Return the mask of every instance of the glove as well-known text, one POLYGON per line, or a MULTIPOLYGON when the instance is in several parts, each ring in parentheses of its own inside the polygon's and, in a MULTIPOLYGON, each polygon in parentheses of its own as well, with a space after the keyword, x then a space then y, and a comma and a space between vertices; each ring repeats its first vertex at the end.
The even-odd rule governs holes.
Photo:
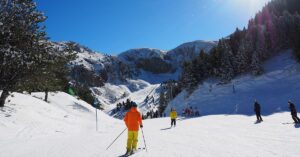
POLYGON ((143 125, 140 125, 140 128, 143 128, 143 125))

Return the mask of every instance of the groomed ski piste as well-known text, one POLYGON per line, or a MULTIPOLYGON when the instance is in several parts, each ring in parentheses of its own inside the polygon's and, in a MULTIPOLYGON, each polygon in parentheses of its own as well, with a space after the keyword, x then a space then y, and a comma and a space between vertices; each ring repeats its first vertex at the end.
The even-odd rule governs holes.
MULTIPOLYGON (((88 104, 64 93, 50 93, 50 103, 46 103, 40 99, 27 95, 17 93, 13 93, 14 97, 10 97, 10 101, 0 114, 1 119, 0 124, 0 147, 1 157, 17 157, 21 156, 32 157, 80 157, 119 156, 125 153, 126 137, 126 132, 113 144, 109 150, 105 150, 112 141, 125 127, 123 121, 114 119, 99 111, 98 114, 98 131, 96 131, 95 120, 95 109, 88 104)), ((277 113, 264 118, 264 123, 255 124, 255 116, 231 115, 215 115, 189 119, 179 119, 176 128, 169 128, 170 124, 169 118, 163 118, 148 120, 144 120, 144 131, 148 152, 144 151, 138 153, 132 156, 225 156, 252 156, 298 156, 300 152, 299 147, 300 139, 299 126, 293 124, 291 119, 289 113, 277 113)), ((140 131, 139 142, 139 147, 144 148, 143 140, 140 131)), ((42 96, 42 93, 34 93, 36 97, 42 96)))
MULTIPOLYGON (((17 93, 13 93, 14 96, 4 109, 0 113, 0 148, 0 157, 79 157, 120 156, 125 153, 126 138, 126 131, 107 151, 106 148, 125 127, 123 121, 111 118, 99 110, 98 115, 98 131, 96 131, 95 120, 95 109, 89 105, 72 97, 67 94, 59 92, 50 94, 50 103, 46 103, 41 100, 31 96, 17 93)), ((264 118, 264 122, 255 124, 255 116, 233 115, 213 115, 190 119, 179 118, 176 128, 169 128, 170 124, 169 118, 161 118, 148 120, 144 120, 144 133, 148 151, 144 150, 132 156, 172 156, 176 157, 185 156, 205 156, 209 157, 220 156, 224 157, 257 156, 278 156, 297 157, 300 152, 299 148, 300 138, 300 126, 293 124, 289 113, 285 112, 271 115, 264 118)), ((139 139, 139 147, 143 148, 144 144, 140 130, 139 139)), ((34 95, 38 96, 43 94, 36 93, 34 95)))
MULTIPOLYGON (((170 128, 170 118, 161 118, 145 120, 143 129, 148 150, 143 150, 131 156, 136 157, 196 157, 200 156, 211 157, 298 157, 300 153, 300 125, 294 124, 290 114, 287 109, 287 98, 293 99, 299 111, 300 103, 299 97, 300 91, 299 84, 300 66, 291 60, 291 53, 285 53, 273 58, 274 64, 269 64, 265 74, 254 79, 249 76, 241 77, 242 82, 238 87, 237 91, 238 95, 245 103, 239 105, 241 110, 244 104, 251 111, 245 112, 234 112, 230 101, 235 103, 238 99, 227 91, 229 85, 220 86, 213 89, 215 96, 213 101, 211 96, 204 94, 200 95, 200 89, 186 99, 182 99, 182 104, 194 102, 200 104, 213 105, 209 108, 201 107, 204 116, 196 118, 187 118, 179 117, 176 128, 170 128), (256 117, 252 114, 253 98, 262 94, 272 96, 272 90, 274 96, 269 100, 261 96, 257 98, 261 103, 264 122, 256 124, 256 117), (270 106, 266 106, 270 102, 277 102, 282 105, 282 110, 274 110, 270 106), (258 91, 264 89, 264 91, 253 96, 248 93, 256 92, 255 87, 258 91), (272 89, 270 84, 273 84, 276 90, 272 89), (244 98, 249 95, 249 100, 244 98)), ((106 149, 113 140, 126 128, 122 120, 115 119, 98 110, 98 130, 96 130, 95 109, 85 102, 62 92, 51 92, 48 104, 42 100, 44 93, 34 93, 30 94, 13 93, 8 97, 4 108, 0 109, 0 157, 117 157, 123 155, 126 151, 126 131, 107 151, 106 149)), ((171 104, 176 107, 180 114, 180 94, 175 105, 174 100, 171 104)), ((143 148, 144 144, 140 130, 138 147, 143 148)))

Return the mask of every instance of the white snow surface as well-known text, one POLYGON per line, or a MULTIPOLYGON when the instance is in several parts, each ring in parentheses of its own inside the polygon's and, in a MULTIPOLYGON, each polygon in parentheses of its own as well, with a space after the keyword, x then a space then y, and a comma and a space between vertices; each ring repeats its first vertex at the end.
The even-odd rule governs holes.
POLYGON ((280 53, 263 64, 265 72, 263 75, 259 76, 247 75, 243 75, 234 79, 231 83, 223 85, 218 85, 219 80, 213 80, 211 79, 206 81, 201 85, 190 95, 185 91, 179 94, 176 98, 171 101, 166 110, 168 113, 173 106, 181 113, 184 108, 189 107, 197 108, 202 115, 219 114, 242 114, 249 115, 254 114, 253 109, 254 100, 256 99, 261 105, 262 113, 266 115, 278 112, 288 111, 288 100, 292 100, 300 109, 300 86, 299 82, 300 78, 300 65, 297 63, 292 55, 292 51, 290 50, 280 53), (234 87, 235 93, 233 90, 234 87))
MULTIPOLYGON (((0 110, 0 157, 93 157, 114 157, 119 156, 125 153, 126 141, 126 132, 113 144, 109 150, 106 150, 107 146, 118 136, 125 127, 123 121, 114 119, 98 110, 98 117, 99 123, 98 131, 95 130, 95 109, 88 104, 64 93, 50 93, 49 104, 39 99, 44 93, 33 93, 37 98, 31 96, 18 93, 13 93, 14 97, 9 97, 5 107, 0 110)), ((180 118, 177 122, 176 128, 169 128, 170 122, 169 118, 163 118, 147 120, 143 121, 144 125, 143 130, 148 150, 148 153, 144 150, 132 156, 135 157, 163 157, 167 156, 174 157, 195 157, 199 156, 212 157, 220 156, 225 157, 251 157, 255 156, 262 157, 298 157, 300 152, 299 145, 300 141, 299 126, 292 123, 289 113, 279 113, 264 117, 264 122, 256 124, 254 124, 255 117, 251 116, 235 115, 215 115, 207 116, 191 119, 180 118)), ((138 147, 145 147, 140 130, 138 147)))

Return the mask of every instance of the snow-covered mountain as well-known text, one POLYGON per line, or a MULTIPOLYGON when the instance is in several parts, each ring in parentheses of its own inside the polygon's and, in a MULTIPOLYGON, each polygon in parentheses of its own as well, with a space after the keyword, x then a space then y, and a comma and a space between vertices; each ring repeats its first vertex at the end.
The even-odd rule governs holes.
POLYGON ((215 42, 203 41, 195 41, 193 42, 185 43, 169 51, 147 48, 131 49, 116 56, 109 55, 94 51, 82 45, 72 42, 53 42, 53 46, 59 49, 60 52, 64 52, 71 47, 72 51, 76 53, 77 58, 69 64, 72 70, 73 68, 71 76, 75 79, 80 80, 88 85, 91 89, 94 95, 103 106, 108 113, 113 107, 114 109, 116 103, 121 102, 129 98, 145 108, 157 108, 159 96, 160 94, 156 93, 149 95, 149 89, 157 88, 155 91, 159 92, 159 85, 163 82, 171 79, 173 80, 177 80, 181 71, 181 66, 184 61, 189 61, 198 55, 202 48, 206 53, 216 44, 215 42), (152 104, 145 105, 143 101, 147 95, 152 96, 157 100, 152 104), (137 93, 139 93, 146 93, 143 95, 137 93), (86 70, 89 72, 81 72, 86 70))
POLYGON ((111 57, 102 53, 98 53, 86 47, 74 42, 53 42, 53 46, 57 48, 58 48, 58 50, 63 52, 66 51, 68 45, 71 45, 73 51, 76 52, 77 56, 76 60, 72 61, 73 65, 82 65, 87 69, 93 71, 98 72, 104 68, 105 66, 105 64, 107 64, 111 62, 111 57))
MULTIPOLYGON (((5 107, 0 109, 0 157, 56 157, 60 156, 69 157, 96 157, 103 156, 107 157, 120 156, 124 154, 126 150, 126 139, 127 137, 126 130, 107 151, 106 149, 111 143, 126 127, 122 120, 115 119, 98 110, 98 131, 96 131, 96 116, 95 109, 88 104, 65 93, 58 92, 49 94, 49 104, 39 99, 43 97, 44 93, 34 93, 31 95, 14 93, 9 97, 5 107)), ((247 157, 258 156, 264 156, 280 157, 284 156, 293 157, 298 157, 300 152, 298 144, 300 143, 299 125, 293 124, 289 113, 285 112, 271 115, 264 118, 264 122, 255 124, 255 116, 231 115, 213 115, 190 119, 180 117, 175 128, 170 128, 170 122, 169 118, 163 118, 143 120, 143 133, 139 132, 138 148, 145 148, 143 137, 144 135, 148 152, 144 149, 131 157, 163 157, 167 156, 178 157, 183 156, 192 157, 199 156, 213 157, 217 156, 232 157, 236 157, 243 156, 247 157)))
POLYGON ((208 52, 215 46, 217 45, 217 42, 213 41, 209 41, 198 40, 191 42, 189 42, 185 43, 167 52, 165 58, 166 58, 172 62, 172 64, 174 64, 178 66, 181 66, 184 61, 190 61, 198 55, 202 49, 207 53, 208 52))
POLYGON ((131 49, 122 53, 117 56, 108 55, 100 52, 96 52, 86 47, 76 43, 72 42, 53 42, 54 47, 56 47, 62 52, 66 51, 67 45, 72 45, 72 49, 77 55, 77 59, 71 62, 71 66, 77 66, 82 65, 86 69, 94 72, 97 74, 106 73, 104 74, 108 76, 107 80, 112 81, 116 81, 123 80, 129 78, 140 79, 141 76, 143 80, 143 73, 152 73, 153 75, 164 74, 173 74, 180 70, 181 66, 184 61, 189 61, 198 55, 202 48, 207 53, 212 47, 216 45, 216 42, 204 41, 195 41, 193 42, 185 43, 169 51, 164 51, 156 49, 144 48, 135 49, 131 49))
MULTIPOLYGON (((81 66, 87 70, 91 71, 97 75, 107 75, 110 77, 108 78, 102 78, 106 80, 110 79, 114 79, 115 76, 120 74, 120 67, 122 66, 120 62, 116 56, 113 56, 94 51, 88 48, 77 43, 71 42, 56 42, 52 44, 56 47, 58 47, 60 52, 64 52, 67 51, 67 48, 71 49, 75 54, 76 52, 76 59, 70 63, 71 68, 73 68, 77 66, 81 66), (106 74, 109 73, 111 74, 106 74)), ((119 76, 118 77, 120 80, 119 76)))
POLYGON ((138 75, 136 76, 139 76, 142 70, 150 72, 155 74, 168 73, 173 73, 174 70, 175 72, 177 67, 172 67, 172 65, 164 59, 166 52, 156 49, 143 48, 139 49, 132 49, 124 52, 117 56, 120 60, 128 65, 132 68, 136 69, 136 71, 138 75))
POLYGON ((205 41, 199 40, 191 42, 185 43, 173 49, 168 51, 164 51, 156 49, 145 48, 137 49, 132 49, 124 52, 117 56, 123 62, 133 65, 137 68, 149 72, 156 74, 169 73, 174 73, 181 68, 182 64, 186 61, 190 61, 195 58, 199 54, 202 49, 206 52, 209 52, 212 47, 216 46, 217 42, 211 41, 205 41))

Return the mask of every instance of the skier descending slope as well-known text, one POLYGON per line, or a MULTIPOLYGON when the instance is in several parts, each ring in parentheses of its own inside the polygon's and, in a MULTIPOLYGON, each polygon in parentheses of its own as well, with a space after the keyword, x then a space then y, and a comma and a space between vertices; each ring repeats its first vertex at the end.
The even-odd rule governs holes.
POLYGON ((177 113, 175 109, 176 108, 172 108, 170 113, 171 123, 171 127, 174 125, 175 128, 176 124, 177 113))
POLYGON ((138 135, 139 127, 143 127, 141 114, 137 110, 137 105, 136 103, 132 103, 132 105, 130 111, 127 112, 124 119, 126 125, 128 129, 127 149, 125 156, 128 156, 135 153, 137 151, 138 135))
POLYGON ((259 122, 263 121, 261 115, 261 109, 260 105, 257 101, 256 99, 254 105, 254 110, 256 114, 257 120, 257 122, 259 122))
POLYGON ((288 101, 289 107, 291 112, 292 118, 293 119, 295 123, 300 123, 300 119, 298 118, 296 108, 294 104, 290 101, 288 101))

